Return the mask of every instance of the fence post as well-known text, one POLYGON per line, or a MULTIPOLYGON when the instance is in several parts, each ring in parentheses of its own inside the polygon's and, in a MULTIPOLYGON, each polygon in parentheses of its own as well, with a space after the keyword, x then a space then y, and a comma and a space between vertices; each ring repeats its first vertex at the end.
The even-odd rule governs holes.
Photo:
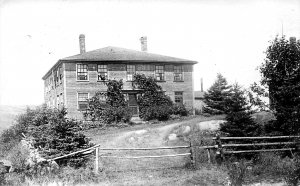
POLYGON ((99 172, 99 150, 98 146, 95 150, 95 174, 98 174, 99 172))
POLYGON ((209 163, 211 163, 210 150, 209 148, 205 149, 207 150, 208 162, 209 163))
POLYGON ((195 167, 195 161, 194 152, 191 140, 190 142, 190 153, 191 153, 190 157, 192 166, 195 167))
POLYGON ((217 147, 216 156, 216 162, 220 165, 223 161, 223 157, 224 157, 223 153, 222 144, 220 137, 220 135, 218 134, 216 134, 216 143, 217 147))

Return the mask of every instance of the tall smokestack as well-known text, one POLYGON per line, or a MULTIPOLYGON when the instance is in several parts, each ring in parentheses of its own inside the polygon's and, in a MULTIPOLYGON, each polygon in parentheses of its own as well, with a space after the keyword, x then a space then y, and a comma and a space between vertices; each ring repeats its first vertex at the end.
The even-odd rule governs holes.
POLYGON ((201 78, 201 92, 203 92, 203 78, 201 78))
POLYGON ((82 54, 86 52, 85 45, 85 35, 84 34, 80 34, 79 37, 80 52, 80 54, 82 54))
POLYGON ((147 36, 144 36, 140 38, 141 46, 141 51, 146 52, 147 52, 147 36))

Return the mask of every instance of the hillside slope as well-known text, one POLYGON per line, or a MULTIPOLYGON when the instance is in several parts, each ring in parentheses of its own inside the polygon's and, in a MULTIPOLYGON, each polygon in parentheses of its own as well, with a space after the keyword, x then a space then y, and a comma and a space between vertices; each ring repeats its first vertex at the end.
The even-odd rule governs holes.
POLYGON ((0 132, 4 129, 6 129, 12 125, 14 120, 15 120, 16 116, 26 111, 27 106, 16 106, 0 105, 0 132))

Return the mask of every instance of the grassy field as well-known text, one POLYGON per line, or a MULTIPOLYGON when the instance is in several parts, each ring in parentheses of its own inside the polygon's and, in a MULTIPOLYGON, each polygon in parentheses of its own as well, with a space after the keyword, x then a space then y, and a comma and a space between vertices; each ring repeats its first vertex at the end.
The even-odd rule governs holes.
MULTIPOLYGON (((105 158, 100 159, 100 165, 102 170, 101 175, 103 179, 102 185, 202 185, 226 185, 228 182, 228 170, 224 165, 220 166, 208 163, 207 152, 194 147, 193 152, 195 156, 196 164, 191 165, 190 156, 170 157, 146 159, 127 159, 105 158)), ((91 138, 92 142, 96 144, 101 144, 101 147, 123 147, 132 148, 153 147, 168 146, 189 145, 191 141, 193 146, 208 145, 213 145, 211 138, 215 133, 209 129, 216 129, 215 122, 208 123, 204 121, 221 120, 225 120, 225 115, 208 117, 200 116, 192 116, 175 120, 153 124, 142 124, 122 128, 92 129, 86 131, 86 135, 91 138)), ((167 150, 139 151, 100 151, 100 154, 107 156, 139 156, 162 155, 184 153, 190 152, 189 149, 171 149, 167 150)), ((266 121, 272 119, 272 115, 268 113, 261 113, 253 116, 258 123, 262 124, 266 121)), ((269 182, 256 183, 256 185, 283 185, 283 183, 267 183, 269 182)), ((253 183, 252 179, 249 183, 253 183)))
MULTIPOLYGON (((222 171, 222 169, 206 164, 201 165, 196 169, 192 169, 189 156, 184 157, 171 157, 147 159, 125 159, 101 158, 101 166, 103 170, 102 174, 105 175, 105 183, 112 185, 222 185, 226 180, 227 176, 226 171, 222 171)), ((87 131, 86 134, 91 138, 93 143, 102 144, 102 147, 154 147, 165 146, 188 145, 190 144, 188 138, 194 133, 191 131, 187 134, 182 134, 184 127, 189 126, 192 130, 196 130, 200 122, 212 120, 224 119, 224 116, 215 116, 211 117, 197 116, 195 117, 190 117, 179 120, 175 120, 151 125, 143 124, 120 129, 114 128, 110 128, 106 130, 99 130, 95 129, 87 131), (176 139, 169 139, 170 134, 176 134, 176 139)), ((135 151, 118 152, 106 151, 101 151, 99 154, 117 156, 140 156, 176 154, 189 152, 189 149, 173 149, 171 150, 135 151)))

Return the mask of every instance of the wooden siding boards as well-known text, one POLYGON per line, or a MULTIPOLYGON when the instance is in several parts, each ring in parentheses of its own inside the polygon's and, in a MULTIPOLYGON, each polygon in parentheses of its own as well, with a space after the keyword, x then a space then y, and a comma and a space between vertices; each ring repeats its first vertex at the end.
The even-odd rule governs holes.
MULTIPOLYGON (((83 115, 81 111, 78 110, 77 99, 78 93, 89 93, 89 97, 92 97, 96 92, 101 91, 105 92, 107 88, 104 82, 98 81, 97 64, 107 64, 108 70, 108 78, 111 79, 119 80, 123 79, 124 84, 123 89, 126 90, 132 90, 132 82, 128 81, 127 80, 126 62, 119 63, 87 62, 83 62, 88 64, 88 73, 89 81, 78 81, 76 78, 76 64, 83 63, 79 61, 76 63, 64 62, 62 66, 63 68, 63 82, 56 87, 48 93, 45 91, 45 103, 54 100, 56 106, 57 105, 56 100, 57 101, 56 97, 62 93, 64 98, 64 103, 67 107, 68 117, 79 119, 83 119, 83 115)), ((174 102, 174 92, 179 91, 183 91, 183 100, 185 105, 190 109, 194 108, 193 104, 193 64, 179 64, 151 63, 147 64, 133 63, 129 63, 136 65, 136 73, 143 74, 154 77, 155 73, 155 65, 164 65, 165 73, 165 81, 157 83, 161 85, 166 94, 170 96, 174 102), (174 81, 174 65, 183 65, 183 81, 178 82, 174 81)), ((45 81, 52 76, 51 74, 45 81)))
MULTIPOLYGON (((106 91, 106 87, 104 83, 97 81, 97 71, 88 71, 89 81, 76 81, 76 71, 66 71, 66 93, 68 109, 68 115, 73 118, 82 119, 82 114, 77 108, 77 94, 81 92, 89 93, 90 98, 98 91, 106 91)), ((184 81, 182 82, 174 82, 174 76, 172 71, 173 65, 169 65, 166 69, 169 69, 169 71, 165 71, 165 82, 158 82, 159 85, 161 85, 166 94, 171 96, 171 98, 174 102, 174 91, 183 91, 183 100, 187 107, 193 108, 193 95, 192 76, 192 72, 183 71, 184 81)), ((123 89, 126 90, 132 90, 132 82, 126 80, 126 74, 127 76, 126 68, 126 64, 108 64, 109 67, 108 71, 108 75, 109 79, 113 79, 118 80, 123 79, 124 84, 123 89)), ((149 67, 151 66, 155 67, 152 64, 147 67, 143 67, 144 65, 137 64, 137 73, 144 74, 147 76, 154 75, 154 71, 148 71, 149 67), (141 71, 143 69, 146 71, 141 71)), ((76 64, 68 64, 71 65, 76 66, 76 64)), ((187 67, 185 69, 193 69, 187 67)), ((70 69, 75 69, 71 67, 70 69)))
MULTIPOLYGON (((51 107, 55 107, 58 103, 57 96, 61 99, 63 99, 63 103, 65 102, 64 95, 64 68, 65 70, 64 65, 59 65, 61 66, 58 66, 54 69, 53 69, 51 74, 49 75, 47 79, 43 80, 46 82, 51 80, 48 79, 53 78, 52 84, 50 90, 46 91, 46 87, 45 90, 45 102, 46 104, 50 103, 51 107), (58 81, 57 82, 56 72, 57 72, 60 67, 61 69, 60 73, 62 73, 62 79, 58 81)), ((58 77, 59 79, 59 76, 58 77)))

